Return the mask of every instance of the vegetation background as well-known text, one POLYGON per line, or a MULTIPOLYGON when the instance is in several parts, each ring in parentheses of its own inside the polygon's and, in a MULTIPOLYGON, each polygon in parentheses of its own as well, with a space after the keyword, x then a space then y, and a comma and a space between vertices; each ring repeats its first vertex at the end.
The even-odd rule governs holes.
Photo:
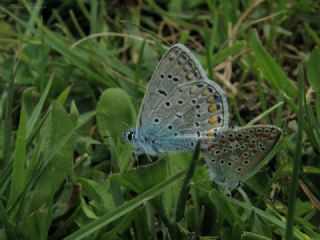
POLYGON ((199 0, 187 1, 179 0, 165 1, 145 0, 127 1, 123 0, 49 1, 16 1, 2 0, 0 4, 0 77, 2 94, 0 108, 0 239, 244 239, 320 239, 320 190, 320 163, 319 159, 320 141, 320 14, 320 2, 309 0, 237 0, 223 1, 199 0), (143 165, 144 160, 137 166, 132 162, 131 148, 121 140, 122 131, 129 126, 134 126, 137 113, 148 82, 160 58, 167 48, 180 41, 194 51, 209 76, 227 91, 231 108, 232 126, 257 123, 277 125, 284 130, 281 142, 255 174, 246 181, 242 189, 234 191, 230 199, 209 180, 201 155, 195 167, 196 152, 191 165, 192 156, 185 153, 171 154, 152 164, 143 165), (186 171, 195 171, 189 184, 186 171))

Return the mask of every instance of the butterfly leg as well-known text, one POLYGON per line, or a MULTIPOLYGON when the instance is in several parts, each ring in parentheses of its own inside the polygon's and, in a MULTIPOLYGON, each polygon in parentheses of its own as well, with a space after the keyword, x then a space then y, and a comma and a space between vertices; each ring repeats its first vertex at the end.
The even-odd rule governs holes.
POLYGON ((242 189, 243 183, 240 181, 238 181, 235 187, 231 188, 226 187, 225 189, 224 187, 224 192, 228 197, 232 197, 231 191, 229 191, 235 188, 240 189, 242 189))
POLYGON ((237 189, 243 191, 243 188, 242 188, 244 184, 242 183, 244 182, 239 181, 236 187, 237 189))
POLYGON ((239 181, 236 186, 236 188, 242 188, 243 184, 241 181, 239 181))
POLYGON ((150 163, 152 163, 152 159, 151 159, 150 155, 146 154, 148 155, 146 155, 149 162, 150 163))
POLYGON ((229 197, 231 198, 232 196, 230 189, 226 188, 224 190, 224 194, 229 197))
POLYGON ((133 161, 132 160, 133 166, 136 162, 138 167, 139 165, 139 160, 138 156, 139 156, 136 152, 132 151, 132 157, 131 157, 133 161))

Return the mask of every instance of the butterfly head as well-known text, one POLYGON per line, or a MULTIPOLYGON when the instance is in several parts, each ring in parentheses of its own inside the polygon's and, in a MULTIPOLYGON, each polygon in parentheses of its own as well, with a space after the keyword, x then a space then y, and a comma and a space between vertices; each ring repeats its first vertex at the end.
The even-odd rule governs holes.
POLYGON ((130 129, 129 129, 123 133, 123 137, 125 141, 131 144, 133 148, 135 153, 138 154, 142 154, 144 152, 140 145, 140 141, 139 143, 136 133, 136 129, 132 128, 130 129))
POLYGON ((133 129, 129 129, 123 133, 123 137, 126 142, 133 144, 135 140, 136 132, 136 130, 132 128, 133 129))

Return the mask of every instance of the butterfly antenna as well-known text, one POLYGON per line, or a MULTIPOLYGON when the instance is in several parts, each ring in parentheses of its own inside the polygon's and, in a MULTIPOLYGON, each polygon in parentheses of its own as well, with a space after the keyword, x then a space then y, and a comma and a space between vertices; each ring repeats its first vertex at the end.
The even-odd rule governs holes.
POLYGON ((139 163, 139 159, 137 154, 133 151, 131 153, 132 164, 134 165, 134 163, 136 163, 138 167, 140 164, 139 163))
POLYGON ((206 179, 198 182, 192 183, 189 185, 195 186, 195 187, 206 183, 209 182, 209 183, 213 182, 209 179, 206 179))
POLYGON ((204 192, 208 192, 206 193, 211 192, 209 190, 202 187, 200 187, 201 183, 208 181, 210 180, 206 180, 204 181, 199 182, 195 183, 191 183, 190 186, 200 190, 204 192))
POLYGON ((152 163, 152 159, 151 158, 148 154, 146 155, 149 162, 150 163, 152 163))
POLYGON ((122 124, 129 128, 131 127, 129 124, 123 121, 120 121, 122 124))
MULTIPOLYGON (((138 25, 125 20, 120 20, 120 23, 133 25, 134 26, 141 30, 146 32, 152 36, 156 37, 158 39, 162 42, 163 42, 168 46, 171 44, 165 39, 151 31, 145 28, 138 25)), ((140 39, 149 43, 155 44, 157 42, 153 41, 146 39, 142 39, 142 38, 140 39)))

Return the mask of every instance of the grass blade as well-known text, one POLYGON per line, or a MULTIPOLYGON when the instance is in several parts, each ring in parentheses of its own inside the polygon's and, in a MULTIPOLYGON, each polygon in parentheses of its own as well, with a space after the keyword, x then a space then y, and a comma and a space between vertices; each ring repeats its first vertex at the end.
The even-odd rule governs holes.
POLYGON ((276 89, 280 91, 286 92, 286 94, 292 97, 296 96, 297 95, 297 91, 296 86, 291 83, 283 71, 280 67, 263 47, 259 39, 257 32, 254 32, 251 37, 250 41, 251 45, 252 48, 256 57, 257 63, 264 76, 269 83, 276 89))
POLYGON ((11 141, 12 121, 13 102, 14 84, 14 80, 16 73, 17 68, 19 61, 18 59, 13 65, 12 67, 12 71, 9 77, 8 82, 7 91, 7 96, 5 106, 5 111, 4 128, 3 149, 5 149, 3 156, 3 160, 2 164, 0 161, 0 166, 11 159, 11 151, 8 151, 8 149, 11 149, 11 141))
POLYGON ((13 166, 11 178, 10 195, 9 204, 15 201, 23 189, 23 188, 25 181, 25 161, 27 158, 27 153, 26 132, 26 128, 27 118, 25 109, 24 105, 22 105, 20 117, 19 126, 16 139, 16 143, 15 148, 13 160, 13 166))
POLYGON ((304 71, 301 69, 299 73, 298 80, 299 84, 298 112, 297 119, 298 117, 298 130, 297 135, 296 150, 294 159, 293 164, 292 178, 290 184, 290 189, 288 202, 288 206, 287 221, 285 239, 289 240, 293 239, 293 235, 294 217, 295 210, 296 196, 298 184, 298 178, 299 172, 301 168, 300 164, 301 164, 302 137, 303 125, 303 115, 304 111, 303 107, 304 97, 304 71))
POLYGON ((152 199, 174 184, 181 179, 185 175, 185 171, 182 171, 176 175, 157 185, 136 197, 128 201, 117 208, 104 215, 98 219, 92 222, 65 238, 65 240, 70 240, 81 239, 91 234, 112 222, 117 219, 118 219, 129 212, 135 209, 144 203, 152 199))
POLYGON ((38 103, 37 104, 34 109, 30 118, 27 125, 27 130, 26 137, 28 140, 40 116, 42 108, 47 97, 53 81, 54 75, 51 75, 51 76, 44 90, 43 91, 38 103))
POLYGON ((186 175, 184 180, 177 205, 176 214, 176 222, 178 222, 183 218, 186 204, 188 198, 188 194, 190 187, 189 182, 190 182, 195 170, 196 165, 200 152, 200 142, 198 142, 195 149, 194 153, 186 175))
POLYGON ((284 102, 280 102, 278 103, 267 110, 256 117, 248 122, 247 124, 248 126, 253 125, 260 120, 276 109, 284 104, 284 102))
MULTIPOLYGON (((277 226, 281 229, 285 230, 286 226, 284 219, 278 219, 280 218, 274 215, 270 212, 267 212, 260 209, 247 204, 233 198, 229 198, 228 200, 233 203, 246 209, 252 210, 258 215, 269 222, 277 226)), ((300 240, 308 240, 311 238, 306 238, 306 235, 305 235, 296 228, 294 227, 292 230, 294 237, 300 240)))

